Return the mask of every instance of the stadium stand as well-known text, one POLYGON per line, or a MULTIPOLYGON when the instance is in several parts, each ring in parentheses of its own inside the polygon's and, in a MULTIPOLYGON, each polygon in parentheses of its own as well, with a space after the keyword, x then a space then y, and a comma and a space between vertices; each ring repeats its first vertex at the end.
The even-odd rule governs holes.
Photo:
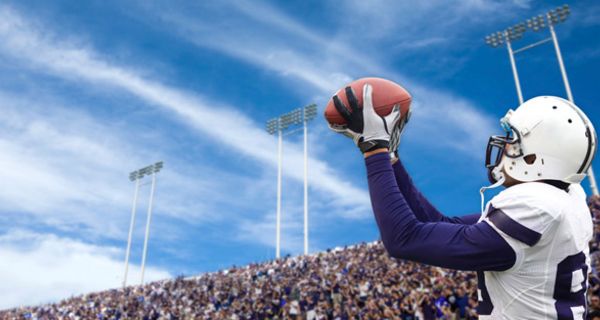
MULTIPOLYGON (((181 278, 150 283, 144 286, 136 286, 73 297, 54 304, 0 311, 0 319, 235 319, 305 319, 310 320, 337 319, 400 319, 405 320, 428 319, 476 319, 477 293, 477 281, 474 273, 448 270, 390 258, 379 241, 340 248, 307 256, 287 257, 283 259, 210 273, 191 278, 181 278)), ((600 198, 592 198, 589 202, 595 225, 595 238, 590 244, 592 264, 588 296, 589 310, 588 319, 597 319, 600 312, 600 198)))

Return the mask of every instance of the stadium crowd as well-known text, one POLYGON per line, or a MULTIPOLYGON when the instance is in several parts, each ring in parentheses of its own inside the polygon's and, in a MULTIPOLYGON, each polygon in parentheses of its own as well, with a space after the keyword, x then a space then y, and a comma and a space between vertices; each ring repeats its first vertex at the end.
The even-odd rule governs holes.
MULTIPOLYGON (((308 320, 383 319, 421 320, 438 319, 476 319, 477 293, 477 281, 475 273, 448 270, 390 258, 380 242, 332 249, 313 255, 292 257, 206 274, 191 278, 180 278, 79 296, 53 304, 0 311, 0 319, 212 319, 304 319, 308 320)), ((600 320, 600 198, 593 198, 589 202, 595 225, 595 238, 590 244, 592 263, 588 296, 589 312, 588 319, 600 320)))

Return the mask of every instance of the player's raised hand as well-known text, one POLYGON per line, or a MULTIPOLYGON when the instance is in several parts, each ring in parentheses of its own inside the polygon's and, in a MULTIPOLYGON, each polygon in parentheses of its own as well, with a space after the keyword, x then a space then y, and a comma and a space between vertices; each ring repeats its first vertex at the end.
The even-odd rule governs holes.
POLYGON ((335 108, 346 121, 346 123, 342 125, 328 123, 330 129, 337 133, 341 133, 353 139, 355 142, 359 139, 364 127, 362 111, 353 89, 349 85, 345 89, 346 96, 349 104, 351 112, 337 94, 332 97, 335 108))
POLYGON ((399 106, 395 106, 387 116, 383 117, 378 115, 373 107, 373 89, 371 85, 367 83, 363 87, 363 106, 360 106, 355 94, 351 87, 346 87, 345 91, 350 108, 348 108, 337 95, 333 97, 335 108, 346 121, 345 125, 336 125, 330 124, 330 128, 334 131, 351 137, 363 153, 377 149, 384 148, 389 148, 392 130, 397 127, 397 123, 401 119, 399 106))
POLYGON ((372 97, 373 93, 373 87, 368 83, 363 86, 363 100, 364 104, 363 109, 364 126, 361 140, 357 143, 363 153, 369 151, 380 148, 389 148, 389 144, 391 136, 392 129, 396 127, 401 115, 399 106, 394 106, 391 112, 387 116, 383 117, 377 114, 373 106, 373 101, 372 97))

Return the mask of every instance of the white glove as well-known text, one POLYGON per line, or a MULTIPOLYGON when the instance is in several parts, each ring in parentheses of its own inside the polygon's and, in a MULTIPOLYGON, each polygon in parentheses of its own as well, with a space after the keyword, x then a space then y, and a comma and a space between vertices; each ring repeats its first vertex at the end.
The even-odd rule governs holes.
POLYGON ((330 125, 331 129, 336 132, 341 133, 352 138, 363 153, 377 149, 390 147, 390 138, 392 130, 396 128, 401 117, 400 108, 396 105, 388 115, 384 117, 378 115, 373 108, 372 95, 372 86, 368 83, 363 86, 363 105, 361 109, 351 87, 346 87, 346 95, 352 111, 351 113, 337 95, 333 97, 335 107, 346 121, 346 125, 330 125))
POLYGON ((405 117, 400 119, 397 124, 392 131, 391 136, 389 142, 389 150, 391 161, 394 162, 398 159, 398 149, 404 129, 410 118, 411 113, 412 109, 409 109, 405 117))

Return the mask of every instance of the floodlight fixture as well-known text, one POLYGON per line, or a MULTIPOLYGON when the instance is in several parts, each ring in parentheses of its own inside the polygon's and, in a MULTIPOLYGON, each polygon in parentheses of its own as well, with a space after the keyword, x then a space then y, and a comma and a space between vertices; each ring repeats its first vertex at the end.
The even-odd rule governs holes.
POLYGON ((500 31, 491 34, 485 37, 485 43, 495 48, 503 44, 505 41, 506 36, 505 35, 506 31, 500 31))
POLYGON ((279 120, 275 118, 276 119, 271 119, 267 121, 266 128, 267 132, 272 135, 279 130, 279 120))
POLYGON ((310 121, 314 119, 316 117, 317 113, 317 108, 316 104, 312 104, 307 106, 302 110, 304 111, 303 118, 304 121, 310 121))
POLYGON ((526 30, 525 23, 519 23, 515 25, 506 29, 506 35, 510 41, 520 40, 523 36, 523 34, 526 30))
POLYGON ((570 10, 569 6, 566 4, 553 10, 550 10, 547 14, 549 22, 549 24, 555 25, 559 23, 565 22, 570 14, 570 10))
MULTIPOLYGON (((485 43, 493 47, 497 47, 505 43, 505 41, 515 41, 521 39, 523 35, 528 29, 533 31, 538 32, 546 28, 566 21, 566 20, 570 14, 570 7, 566 4, 556 8, 547 12, 545 16, 540 14, 527 19, 523 22, 518 23, 504 30, 493 33, 485 37, 485 43)), ((535 45, 544 43, 547 41, 541 41, 535 45)), ((524 50, 518 49, 515 53, 523 51, 524 50)), ((532 48, 528 46, 527 49, 532 48)))
POLYGON ((154 173, 158 173, 163 167, 163 161, 160 161, 154 164, 154 173))

